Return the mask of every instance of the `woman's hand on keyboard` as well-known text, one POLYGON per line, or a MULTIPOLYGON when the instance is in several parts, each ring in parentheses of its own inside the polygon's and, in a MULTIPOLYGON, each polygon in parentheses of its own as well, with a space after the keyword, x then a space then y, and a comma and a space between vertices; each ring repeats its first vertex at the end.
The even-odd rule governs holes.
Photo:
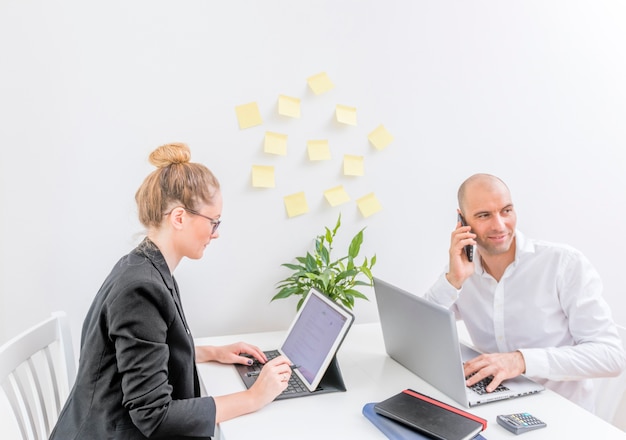
POLYGON ((271 402, 288 386, 288 382, 291 375, 290 361, 284 356, 279 356, 265 363, 254 384, 247 390, 221 396, 214 396, 216 411, 215 419, 217 424, 241 415, 256 411, 271 402))
POLYGON ((259 404, 262 406, 274 400, 287 386, 292 373, 290 361, 284 356, 279 356, 265 363, 256 381, 252 386, 249 391, 255 395, 259 400, 259 404))
POLYGON ((234 364, 251 365, 255 359, 260 363, 264 364, 268 360, 262 350, 255 346, 244 342, 238 342, 233 344, 222 346, 196 346, 196 362, 205 362, 214 361, 226 364, 234 364))

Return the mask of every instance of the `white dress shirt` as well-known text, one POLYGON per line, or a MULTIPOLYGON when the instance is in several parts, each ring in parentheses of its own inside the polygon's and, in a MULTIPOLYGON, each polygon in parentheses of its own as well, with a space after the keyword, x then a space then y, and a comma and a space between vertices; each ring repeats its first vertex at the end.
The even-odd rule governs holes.
POLYGON ((526 364, 526 375, 593 412, 595 399, 591 377, 617 376, 626 366, 626 356, 608 305, 602 297, 602 284, 599 275, 588 260, 578 251, 568 246, 528 239, 517 229, 515 260, 507 268, 499 283, 484 270, 476 252, 474 275, 466 280, 459 291, 450 284, 443 273, 438 280, 426 293, 425 297, 453 310, 457 318, 463 320, 476 348, 484 353, 521 351, 526 364))

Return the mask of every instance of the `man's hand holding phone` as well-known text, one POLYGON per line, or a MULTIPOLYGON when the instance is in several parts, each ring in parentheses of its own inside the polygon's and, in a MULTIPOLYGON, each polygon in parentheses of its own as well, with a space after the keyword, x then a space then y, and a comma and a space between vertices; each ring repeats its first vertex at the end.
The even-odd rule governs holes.
POLYGON ((448 280, 455 288, 460 289, 463 283, 474 271, 473 254, 473 247, 476 243, 475 240, 476 234, 471 232, 471 227, 467 225, 462 215, 459 212, 457 226, 451 235, 450 257, 449 272, 445 275, 448 280))

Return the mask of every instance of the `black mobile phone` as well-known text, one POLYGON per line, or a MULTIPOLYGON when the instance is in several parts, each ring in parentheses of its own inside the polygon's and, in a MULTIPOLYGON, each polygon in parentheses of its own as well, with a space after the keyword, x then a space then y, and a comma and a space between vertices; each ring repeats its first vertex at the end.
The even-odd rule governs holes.
MULTIPOLYGON (((474 250, 472 245, 466 245, 464 248, 468 261, 471 262, 473 261, 473 250, 474 250)), ((462 215, 459 212, 458 217, 458 219, 462 226, 467 226, 467 223, 462 215)))

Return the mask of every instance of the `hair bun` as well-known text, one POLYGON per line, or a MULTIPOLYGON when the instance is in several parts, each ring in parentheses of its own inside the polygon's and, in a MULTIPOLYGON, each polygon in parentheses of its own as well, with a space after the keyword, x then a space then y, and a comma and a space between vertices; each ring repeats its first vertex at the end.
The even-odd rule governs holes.
POLYGON ((164 168, 172 164, 181 164, 190 162, 191 154, 189 147, 184 143, 168 143, 157 148, 150 154, 149 159, 150 163, 158 168, 164 168))

